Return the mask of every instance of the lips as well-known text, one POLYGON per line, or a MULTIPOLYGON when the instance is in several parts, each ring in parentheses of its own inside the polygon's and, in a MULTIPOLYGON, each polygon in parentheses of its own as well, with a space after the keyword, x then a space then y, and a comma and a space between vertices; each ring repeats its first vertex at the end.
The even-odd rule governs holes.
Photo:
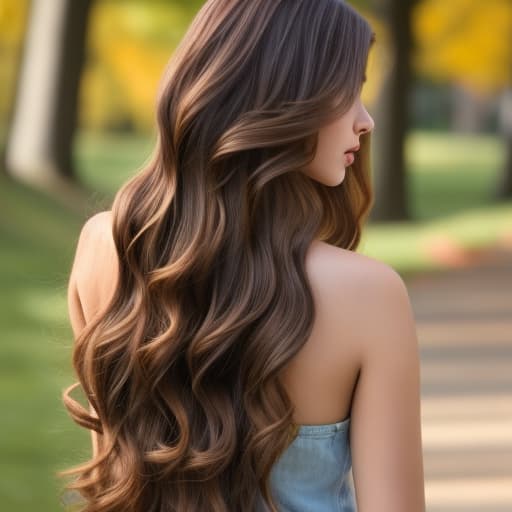
POLYGON ((350 153, 348 152, 354 153, 360 149, 360 145, 356 145, 358 146, 355 146, 346 151, 345 153, 350 153))
POLYGON ((346 166, 350 165, 354 162, 355 158, 355 152, 359 150, 360 149, 360 145, 358 145, 351 148, 344 153, 345 154, 346 166))

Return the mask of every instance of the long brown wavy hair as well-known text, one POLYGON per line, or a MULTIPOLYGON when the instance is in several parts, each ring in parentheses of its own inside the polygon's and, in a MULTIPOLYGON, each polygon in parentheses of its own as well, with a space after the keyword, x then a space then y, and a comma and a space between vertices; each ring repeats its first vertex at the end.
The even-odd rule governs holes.
POLYGON ((351 251, 358 247, 362 228, 373 201, 369 165, 369 134, 360 135, 361 149, 341 184, 327 187, 302 172, 315 156, 319 128, 346 113, 360 92, 374 35, 367 21, 342 0, 208 0, 199 11, 173 55, 162 78, 157 100, 158 135, 155 151, 147 164, 118 190, 112 204, 112 233, 119 260, 118 285, 109 304, 76 336, 72 361, 79 380, 62 392, 64 403, 75 423, 99 433, 99 451, 89 460, 58 475, 79 475, 66 486, 84 498, 84 512, 254 511, 260 495, 273 512, 278 510, 271 495, 268 473, 293 438, 293 408, 279 375, 309 337, 314 319, 314 303, 305 270, 305 253, 314 238, 351 251), (98 417, 69 395, 80 385, 98 417))

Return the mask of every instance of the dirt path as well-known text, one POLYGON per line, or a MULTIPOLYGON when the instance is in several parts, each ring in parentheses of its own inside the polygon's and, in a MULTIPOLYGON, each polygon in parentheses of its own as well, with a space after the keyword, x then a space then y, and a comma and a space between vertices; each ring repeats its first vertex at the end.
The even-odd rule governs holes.
POLYGON ((422 422, 427 508, 427 512, 512 512, 512 247, 500 246, 470 257, 458 259, 462 265, 456 266, 457 259, 452 259, 455 267, 435 274, 418 276, 406 280, 416 319, 421 354, 422 390, 422 422))

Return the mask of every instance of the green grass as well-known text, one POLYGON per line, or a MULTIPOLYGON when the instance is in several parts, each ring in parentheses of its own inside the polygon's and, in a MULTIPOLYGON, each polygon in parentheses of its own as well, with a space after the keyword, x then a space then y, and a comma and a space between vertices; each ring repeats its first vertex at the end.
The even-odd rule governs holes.
POLYGON ((67 321, 66 296, 67 278, 80 221, 76 216, 56 206, 54 202, 23 186, 14 184, 0 177, 0 214, 1 266, 0 324, 2 328, 2 342, 0 346, 0 402, 2 411, 0 422, 2 434, 0 441, 0 493, 2 497, 2 510, 17 511, 54 511, 59 509, 57 488, 60 483, 53 477, 55 471, 75 462, 87 447, 87 433, 83 433, 68 420, 60 399, 61 389, 71 383, 70 366, 71 331, 67 321))
POLYGON ((405 222, 392 222, 376 225, 369 224, 365 230, 359 251, 387 262, 397 269, 404 276, 422 271, 442 268, 441 264, 431 259, 427 249, 431 242, 442 237, 449 239, 459 246, 465 248, 477 248, 495 243, 503 234, 512 230, 512 201, 496 202, 494 195, 505 155, 505 147, 500 140, 492 136, 427 133, 416 132, 409 135, 406 144, 406 157, 410 171, 408 178, 409 201, 412 220, 405 222))
POLYGON ((413 133, 407 138, 406 151, 408 165, 412 172, 409 177, 412 212, 414 218, 424 221, 459 213, 463 210, 471 209, 492 205, 493 201, 494 186, 498 179, 499 171, 504 163, 505 149, 502 142, 495 137, 487 136, 421 133, 413 133))
POLYGON ((75 152, 77 159, 77 164, 81 179, 88 186, 97 190, 106 197, 112 197, 121 183, 137 172, 149 157, 153 148, 154 140, 150 137, 146 137, 115 135, 104 135, 81 133, 75 143, 75 152))
MULTIPOLYGON (((61 403, 61 390, 73 382, 70 363, 72 333, 67 319, 66 288, 68 275, 82 219, 45 197, 0 175, 0 227, 1 267, 0 324, 2 328, 2 342, 0 346, 0 404, 2 408, 0 447, 0 492, 3 510, 24 512, 60 510, 57 490, 62 481, 54 479, 53 472, 83 460, 89 449, 89 434, 71 422, 61 403)), ((406 273, 436 266, 425 256, 424 246, 432 236, 446 235, 467 246, 491 243, 512 225, 512 203, 493 204, 491 192, 503 157, 503 147, 493 138, 444 135, 413 134, 408 140, 408 157, 412 170, 409 185, 415 221, 367 226, 360 251, 392 264, 399 272, 406 273)), ((121 183, 144 164, 152 149, 152 141, 148 139, 80 135, 76 146, 80 175, 89 186, 97 188, 99 195, 110 197, 121 183)))

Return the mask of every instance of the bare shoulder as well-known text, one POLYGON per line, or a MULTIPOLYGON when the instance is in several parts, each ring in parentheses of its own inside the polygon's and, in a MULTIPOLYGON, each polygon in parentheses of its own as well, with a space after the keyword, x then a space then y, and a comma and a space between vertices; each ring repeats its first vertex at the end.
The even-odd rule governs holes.
POLYGON ((395 303, 395 312, 407 316, 408 312, 406 305, 408 301, 407 289, 401 277, 392 267, 385 263, 365 255, 315 240, 311 245, 307 253, 305 266, 315 300, 317 321, 321 324, 321 336, 332 340, 329 346, 332 350, 332 357, 344 364, 349 358, 359 371, 369 354, 376 353, 373 345, 384 343, 378 333, 380 327, 377 321, 388 304, 395 303))
POLYGON ((331 328, 339 330, 339 339, 348 340, 359 354, 362 363, 352 402, 350 438, 357 507, 360 512, 380 511, 385 512, 424 512, 425 505, 421 427, 419 350, 414 317, 406 285, 397 271, 385 263, 361 254, 331 246, 324 243, 315 242, 308 253, 307 264, 313 287, 324 302, 323 308, 330 308, 331 328))
POLYGON ((75 259, 79 257, 81 265, 78 270, 83 271, 87 269, 86 263, 90 265, 94 264, 105 269, 108 263, 115 263, 116 250, 112 234, 112 214, 110 210, 106 210, 95 214, 86 220, 80 231, 75 259))
POLYGON ((91 239, 88 241, 97 242, 99 238, 108 244, 113 243, 112 236, 112 212, 109 210, 105 210, 97 213, 88 218, 83 225, 80 236, 84 235, 91 239))
MULTIPOLYGON (((388 353, 393 357, 393 348, 390 344, 405 344, 415 348, 416 342, 414 316, 407 287, 401 275, 391 266, 386 263, 368 256, 320 242, 311 249, 308 268, 316 284, 321 287, 322 291, 332 299, 337 299, 336 304, 343 305, 343 311, 350 314, 338 315, 339 319, 343 320, 345 329, 350 321, 351 331, 363 346, 364 359, 367 361, 377 353, 382 352, 379 357, 385 357, 388 353), (381 335, 386 332, 394 333, 398 330, 406 335, 387 340, 381 335)), ((400 347, 395 346, 395 351, 400 347)))
POLYGON ((402 281, 400 275, 391 266, 386 263, 363 254, 334 246, 318 240, 314 240, 309 249, 307 260, 309 264, 309 269, 313 271, 317 277, 329 275, 332 278, 334 274, 346 278, 351 276, 358 280, 364 279, 370 284, 377 275, 381 275, 385 278, 402 281))
POLYGON ((77 295, 86 322, 109 300, 116 284, 118 264, 115 246, 112 235, 112 212, 108 210, 94 214, 85 221, 80 231, 69 280, 69 292, 77 295))
MULTIPOLYGON (((319 241, 314 241, 309 250, 306 260, 307 272, 312 285, 316 290, 322 304, 330 303, 335 305, 339 313, 332 318, 343 322, 342 329, 355 334, 361 344, 373 344, 375 338, 368 330, 376 323, 368 322, 368 318, 375 318, 383 308, 394 304, 396 313, 402 314, 405 320, 411 312, 407 288, 400 274, 390 265, 371 257, 319 241)), ((373 348, 366 346, 367 351, 373 348)))

